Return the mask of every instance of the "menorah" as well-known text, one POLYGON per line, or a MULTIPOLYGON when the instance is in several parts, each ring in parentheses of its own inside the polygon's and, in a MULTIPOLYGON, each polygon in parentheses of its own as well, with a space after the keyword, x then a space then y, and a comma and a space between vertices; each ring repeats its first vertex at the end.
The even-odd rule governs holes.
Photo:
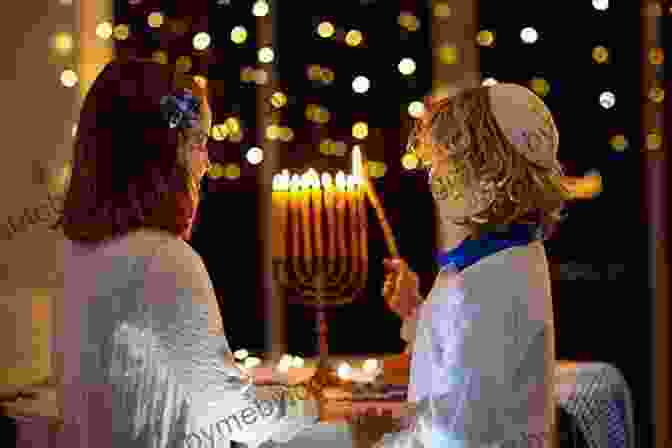
MULTIPOLYGON (((301 176, 295 174, 291 176, 287 170, 274 177, 273 194, 273 212, 274 227, 273 252, 274 278, 287 294, 289 303, 298 303, 315 309, 319 347, 319 359, 316 371, 308 386, 320 395, 325 387, 338 384, 338 379, 329 365, 329 354, 327 310, 352 303, 366 286, 368 277, 368 252, 366 199, 362 179, 355 167, 354 174, 347 176, 341 171, 336 174, 334 183, 330 173, 323 173, 321 178, 313 168, 301 176)), ((361 166, 361 159, 354 155, 353 166, 361 166)))

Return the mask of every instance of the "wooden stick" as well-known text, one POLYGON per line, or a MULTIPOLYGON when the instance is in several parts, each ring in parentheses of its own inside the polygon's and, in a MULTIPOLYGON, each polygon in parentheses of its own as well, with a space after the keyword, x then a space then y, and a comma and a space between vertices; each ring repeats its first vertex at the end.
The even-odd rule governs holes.
POLYGON ((390 225, 386 218, 384 210, 376 192, 375 188, 370 180, 368 173, 368 161, 362 153, 362 178, 363 184, 366 189, 366 195, 375 211, 382 229, 387 247, 389 252, 393 258, 399 258, 399 251, 390 225))

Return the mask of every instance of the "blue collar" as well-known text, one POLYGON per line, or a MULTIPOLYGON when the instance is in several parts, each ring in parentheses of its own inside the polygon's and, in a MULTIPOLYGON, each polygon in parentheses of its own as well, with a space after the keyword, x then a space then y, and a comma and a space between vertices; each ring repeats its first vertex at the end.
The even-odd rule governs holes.
POLYGON ((440 251, 437 255, 436 259, 441 270, 445 269, 452 265, 459 272, 488 256, 509 248, 527 245, 536 240, 542 239, 541 230, 541 226, 524 224, 512 224, 487 233, 482 234, 479 239, 472 239, 469 237, 463 241, 458 247, 448 251, 440 251))

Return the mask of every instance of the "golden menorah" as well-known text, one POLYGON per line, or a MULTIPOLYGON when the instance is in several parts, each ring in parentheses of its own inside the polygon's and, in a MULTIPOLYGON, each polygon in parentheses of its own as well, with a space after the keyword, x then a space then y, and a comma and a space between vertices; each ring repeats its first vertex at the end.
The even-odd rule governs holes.
POLYGON ((301 176, 286 171, 274 177, 273 195, 274 227, 273 252, 274 278, 287 294, 290 303, 298 303, 314 308, 316 312, 316 326, 319 342, 319 360, 316 372, 309 384, 319 394, 324 387, 337 384, 337 380, 329 364, 329 354, 327 309, 352 303, 365 289, 368 278, 368 251, 366 198, 361 178, 356 174, 347 176, 342 171, 337 173, 334 182, 330 173, 323 173, 321 177, 312 169, 301 176))

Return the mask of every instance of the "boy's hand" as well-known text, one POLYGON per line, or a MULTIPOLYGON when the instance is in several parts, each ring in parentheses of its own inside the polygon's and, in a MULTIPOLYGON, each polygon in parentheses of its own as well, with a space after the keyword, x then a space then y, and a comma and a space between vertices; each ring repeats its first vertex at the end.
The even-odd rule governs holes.
POLYGON ((411 270, 403 259, 384 259, 384 266, 387 272, 383 290, 383 295, 389 307, 403 319, 410 317, 413 313, 418 305, 421 301, 419 290, 419 279, 416 273, 411 270))

